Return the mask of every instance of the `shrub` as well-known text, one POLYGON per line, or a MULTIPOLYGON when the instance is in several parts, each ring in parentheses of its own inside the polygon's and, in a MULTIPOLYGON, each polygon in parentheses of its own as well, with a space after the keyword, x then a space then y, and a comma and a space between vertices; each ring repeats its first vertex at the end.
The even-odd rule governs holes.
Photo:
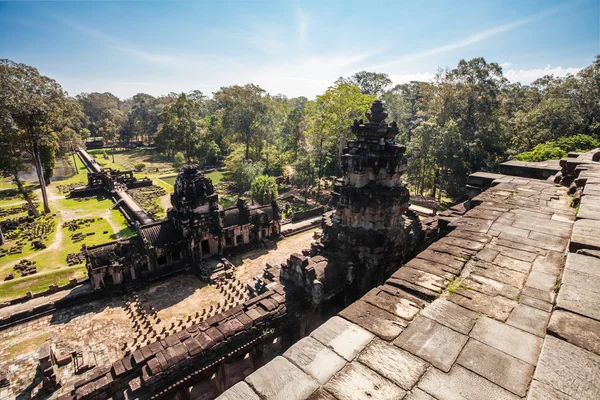
POLYGON ((140 172, 144 170, 146 166, 145 165, 145 164, 141 162, 137 162, 139 163, 134 164, 134 170, 138 172, 140 172))
POLYGON ((174 157, 173 164, 174 168, 179 169, 181 169, 183 165, 185 162, 185 157, 182 152, 177 152, 174 157))
POLYGON ((269 203, 276 198, 278 194, 277 185, 275 178, 267 175, 259 175, 252 181, 251 186, 251 193, 252 199, 263 205, 269 203))
POLYGON ((254 162, 250 160, 244 160, 238 165, 237 169, 232 171, 232 176, 233 180, 242 191, 246 191, 250 188, 251 184, 257 176, 261 175, 264 171, 264 165, 259 162, 254 162))
POLYGON ((566 156, 568 152, 576 151, 577 152, 583 152, 591 150, 600 146, 600 141, 589 135, 580 134, 568 137, 562 137, 552 141, 536 145, 532 151, 520 153, 514 157, 518 160, 525 161, 543 161, 562 158, 566 156))
POLYGON ((109 158, 108 154, 105 148, 103 151, 103 158, 108 160, 109 158))

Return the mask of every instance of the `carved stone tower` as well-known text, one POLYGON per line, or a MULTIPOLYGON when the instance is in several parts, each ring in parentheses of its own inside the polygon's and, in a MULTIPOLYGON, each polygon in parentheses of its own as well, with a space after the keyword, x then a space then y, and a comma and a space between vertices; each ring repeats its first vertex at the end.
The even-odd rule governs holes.
POLYGON ((357 139, 349 141, 343 152, 341 161, 344 177, 336 183, 334 194, 335 213, 325 221, 323 229, 323 249, 326 254, 336 253, 338 261, 344 259, 347 265, 346 279, 356 284, 359 291, 363 292, 380 283, 406 260, 417 245, 420 228, 418 217, 412 212, 407 213, 410 195, 401 178, 407 167, 407 161, 404 155, 406 149, 404 145, 396 144, 394 140, 399 131, 395 121, 388 125, 385 121, 387 114, 381 101, 375 101, 371 107, 371 112, 366 114, 368 122, 355 120, 351 128, 357 139))

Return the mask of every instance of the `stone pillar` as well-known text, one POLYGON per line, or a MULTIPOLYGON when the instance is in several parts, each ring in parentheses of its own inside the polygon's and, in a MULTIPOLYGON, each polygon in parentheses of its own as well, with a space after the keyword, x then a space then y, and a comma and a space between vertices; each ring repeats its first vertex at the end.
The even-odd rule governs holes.
POLYGON ((288 350, 294 343, 294 330, 290 329, 288 329, 282 334, 281 339, 281 349, 282 353, 288 350))
POLYGON ((262 344, 255 346, 250 352, 250 356, 253 369, 255 371, 261 367, 262 367, 264 362, 263 349, 264 349, 262 344))
POLYGON ((219 367, 216 373, 216 381, 217 390, 221 393, 228 389, 230 386, 230 365, 224 361, 219 367))
POLYGON ((174 400, 191 400, 190 392, 189 388, 185 387, 184 387, 180 389, 179 389, 175 395, 174 398, 174 400))

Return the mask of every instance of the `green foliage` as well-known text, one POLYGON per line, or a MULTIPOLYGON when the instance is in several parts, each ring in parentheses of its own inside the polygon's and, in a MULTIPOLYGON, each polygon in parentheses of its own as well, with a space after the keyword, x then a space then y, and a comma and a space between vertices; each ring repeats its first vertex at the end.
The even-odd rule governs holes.
POLYGON ((251 193, 252 199, 263 205, 269 203, 276 198, 278 194, 277 185, 275 178, 267 175, 259 175, 252 181, 251 186, 251 193))
POLYGON ((298 158, 298 159, 294 165, 294 170, 293 181, 294 185, 304 190, 305 197, 305 202, 307 199, 309 190, 315 186, 318 181, 317 171, 314 160, 309 154, 305 154, 298 158))
POLYGON ((178 169, 178 170, 182 168, 182 167, 185 162, 185 157, 182 152, 177 152, 174 157, 173 160, 173 164, 174 168, 178 169))
POLYGON ((555 160, 560 159, 566 156, 568 152, 585 152, 600 147, 600 141, 589 135, 580 134, 570 137, 563 137, 556 140, 536 145, 532 151, 527 152, 523 152, 515 156, 516 160, 527 161, 538 161, 555 160))
POLYGON ((232 179, 237 185, 240 190, 245 191, 250 190, 251 185, 255 178, 262 174, 263 174, 265 166, 260 162, 255 162, 251 160, 243 160, 238 166, 236 170, 231 170, 232 174, 232 179))
POLYGON ((134 169, 136 172, 140 172, 144 170, 146 166, 143 162, 139 162, 134 164, 134 169))

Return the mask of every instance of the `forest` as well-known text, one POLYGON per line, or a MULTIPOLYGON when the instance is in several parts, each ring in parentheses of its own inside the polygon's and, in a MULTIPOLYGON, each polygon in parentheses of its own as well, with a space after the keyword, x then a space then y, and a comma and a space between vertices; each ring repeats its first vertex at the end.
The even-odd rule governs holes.
POLYGON ((461 60, 455 68, 440 69, 432 81, 394 84, 386 74, 362 71, 348 77, 341 77, 314 99, 271 94, 253 83, 223 87, 210 95, 197 90, 155 97, 142 92, 126 100, 109 93, 82 93, 71 98, 55 80, 40 74, 34 67, 0 59, 0 174, 13 179, 21 191, 19 175, 26 161, 36 166, 44 204, 47 208, 45 185, 50 182, 57 157, 68 157, 89 138, 101 137, 105 144, 126 149, 141 145, 153 147, 177 168, 187 162, 213 166, 222 161, 241 190, 272 187, 275 176, 288 177, 305 190, 317 185, 321 178, 340 175, 339 157, 351 133, 349 128, 354 119, 361 119, 375 98, 383 100, 389 113, 388 122, 396 120, 401 132, 395 141, 406 144, 409 168, 406 178, 412 192, 429 196, 457 200, 463 196, 467 176, 474 171, 495 171, 500 163, 510 159, 537 161, 562 158, 568 151, 587 150, 600 146, 600 55, 587 67, 567 77, 544 76, 528 85, 508 82, 500 65, 480 58, 461 60))

